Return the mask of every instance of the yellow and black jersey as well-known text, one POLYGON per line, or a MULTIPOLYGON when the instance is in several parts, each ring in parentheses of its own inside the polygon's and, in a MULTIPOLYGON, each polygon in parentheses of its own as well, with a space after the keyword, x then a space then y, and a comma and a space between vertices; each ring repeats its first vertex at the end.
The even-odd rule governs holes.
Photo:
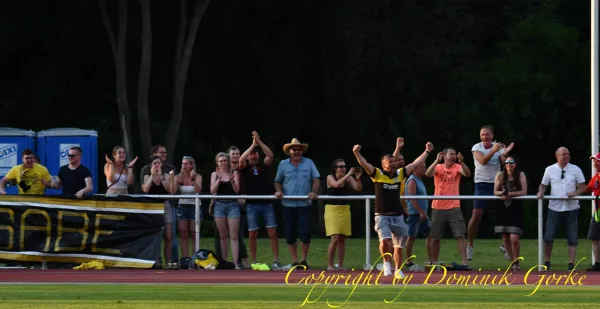
POLYGON ((400 200, 400 195, 401 185, 407 177, 404 167, 396 171, 391 175, 383 172, 378 168, 374 168, 374 172, 370 177, 374 184, 375 198, 375 214, 382 213, 393 215, 399 215, 403 214, 402 207, 400 200))

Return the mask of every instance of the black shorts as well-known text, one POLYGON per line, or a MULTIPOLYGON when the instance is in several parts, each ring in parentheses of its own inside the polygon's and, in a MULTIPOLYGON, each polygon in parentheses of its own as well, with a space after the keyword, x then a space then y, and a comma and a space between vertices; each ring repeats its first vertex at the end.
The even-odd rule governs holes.
POLYGON ((595 222, 594 218, 592 218, 590 223, 587 239, 594 241, 600 241, 600 223, 595 222))

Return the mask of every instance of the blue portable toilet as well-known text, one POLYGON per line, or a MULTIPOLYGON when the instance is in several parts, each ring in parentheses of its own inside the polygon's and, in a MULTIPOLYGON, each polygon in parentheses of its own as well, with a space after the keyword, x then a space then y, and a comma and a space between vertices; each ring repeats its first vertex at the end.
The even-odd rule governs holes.
MULTIPOLYGON (((12 167, 23 163, 22 160, 22 151, 27 148, 29 148, 35 152, 36 135, 34 131, 15 128, 4 127, 0 127, 0 179, 8 173, 12 167)), ((7 194, 18 194, 18 189, 16 186, 9 183, 6 187, 7 194)))
MULTIPOLYGON (((98 156, 97 152, 98 144, 98 136, 97 131, 72 128, 56 128, 41 131, 37 133, 37 145, 41 163, 46 166, 52 176, 57 176, 61 166, 70 164, 67 155, 70 148, 76 146, 80 147, 83 151, 81 163, 89 169, 92 175, 93 185, 93 194, 97 193, 98 183, 98 156)), ((61 190, 51 189, 47 189, 46 194, 61 194, 61 190)))

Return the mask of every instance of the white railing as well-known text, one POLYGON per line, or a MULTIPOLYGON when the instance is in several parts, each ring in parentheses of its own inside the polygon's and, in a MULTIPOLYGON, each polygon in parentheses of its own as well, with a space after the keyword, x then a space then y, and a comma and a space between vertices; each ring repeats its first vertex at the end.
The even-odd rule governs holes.
MULTIPOLYGON (((196 236, 195 251, 198 251, 200 247, 200 222, 199 218, 200 206, 200 199, 250 199, 277 200, 278 198, 273 195, 160 195, 132 194, 123 196, 168 199, 196 199, 196 205, 195 209, 196 217, 196 236)), ((365 268, 369 269, 371 266, 370 252, 371 236, 371 210, 370 201, 375 199, 375 195, 352 195, 342 196, 320 195, 316 199, 323 200, 341 199, 346 200, 365 200, 365 233, 366 241, 365 248, 366 252, 365 259, 365 268)), ((538 266, 538 270, 542 271, 543 259, 543 200, 594 200, 595 196, 578 196, 573 198, 553 196, 545 196, 539 200, 537 196, 530 195, 510 198, 517 200, 538 200, 538 266)), ((501 197, 493 196, 428 196, 400 196, 402 200, 497 200, 501 197)), ((284 196, 283 200, 307 200, 309 196, 284 196)), ((596 261, 592 250, 592 264, 596 261)), ((103 196, 116 196, 114 195, 106 195, 96 194, 103 196)))

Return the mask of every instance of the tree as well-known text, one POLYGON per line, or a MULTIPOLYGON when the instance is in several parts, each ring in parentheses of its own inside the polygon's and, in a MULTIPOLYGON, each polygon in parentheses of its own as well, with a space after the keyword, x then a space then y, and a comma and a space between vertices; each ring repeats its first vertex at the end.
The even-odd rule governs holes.
MULTIPOLYGON (((174 65, 172 113, 171 118, 165 138, 166 148, 172 151, 175 147, 180 128, 183 112, 183 104, 187 75, 200 22, 211 0, 197 0, 191 21, 188 26, 188 0, 180 0, 180 24, 174 60, 174 65)), ((127 97, 126 68, 126 59, 125 55, 126 45, 127 19, 127 1, 118 1, 118 36, 116 40, 110 19, 107 12, 106 0, 98 0, 103 21, 107 31, 115 62, 117 98, 120 127, 125 148, 131 151, 133 147, 130 128, 131 116, 127 97)), ((148 105, 148 97, 150 85, 152 58, 152 41, 151 8, 150 0, 140 0, 142 21, 141 46, 141 59, 138 79, 137 118, 141 147, 143 151, 150 148, 152 143, 150 116, 148 105)), ((168 157, 170 163, 172 157, 168 157)))
MULTIPOLYGON (((190 62, 198 28, 201 20, 211 0, 197 0, 192 18, 188 29, 187 20, 187 0, 180 0, 180 25, 174 61, 174 76, 173 109, 170 122, 165 139, 167 148, 170 150, 174 149, 179 131, 183 113, 183 104, 185 85, 190 62)), ((169 161, 171 160, 172 156, 170 156, 169 161)))
POLYGON ((118 23, 118 35, 116 40, 112 25, 108 16, 105 0, 98 0, 99 5, 102 16, 108 35, 115 64, 117 101, 119 116, 119 125, 121 130, 123 146, 130 151, 133 149, 130 125, 130 112, 127 93, 126 68, 126 42, 127 22, 128 16, 127 12, 128 8, 127 1, 118 1, 118 10, 119 14, 118 23))

